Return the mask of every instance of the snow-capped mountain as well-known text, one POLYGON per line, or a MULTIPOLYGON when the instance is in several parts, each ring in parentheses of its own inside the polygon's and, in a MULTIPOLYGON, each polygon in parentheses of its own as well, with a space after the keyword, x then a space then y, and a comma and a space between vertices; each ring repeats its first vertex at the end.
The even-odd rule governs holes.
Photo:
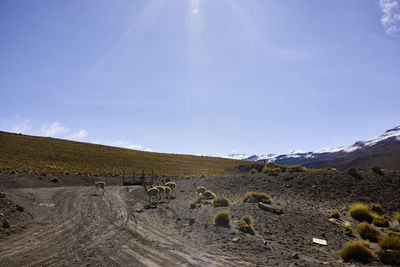
POLYGON ((351 145, 346 147, 332 148, 325 148, 312 152, 304 152, 300 150, 296 150, 289 154, 278 155, 276 154, 253 155, 239 154, 233 154, 226 156, 229 158, 253 161, 272 161, 279 164, 292 165, 298 164, 311 167, 319 166, 336 159, 343 158, 376 148, 393 144, 400 143, 400 126, 398 126, 385 132, 381 135, 371 139, 362 141, 358 141, 351 145))

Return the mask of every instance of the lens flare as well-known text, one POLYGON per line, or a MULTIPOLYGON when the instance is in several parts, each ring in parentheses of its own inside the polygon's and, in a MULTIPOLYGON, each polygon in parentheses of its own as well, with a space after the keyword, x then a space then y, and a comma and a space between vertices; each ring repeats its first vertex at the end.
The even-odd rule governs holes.
POLYGON ((197 14, 198 13, 198 9, 193 9, 192 13, 193 11, 193 14, 197 14))

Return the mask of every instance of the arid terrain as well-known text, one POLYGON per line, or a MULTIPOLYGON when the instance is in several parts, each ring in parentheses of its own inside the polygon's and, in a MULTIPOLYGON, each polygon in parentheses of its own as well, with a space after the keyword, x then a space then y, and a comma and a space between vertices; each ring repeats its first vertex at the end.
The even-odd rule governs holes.
MULTIPOLYGON (((0 200, 0 221, 9 220, 11 228, 0 227, 0 266, 59 266, 63 265, 90 266, 293 266, 354 266, 354 263, 344 263, 337 254, 346 242, 360 239, 356 233, 352 236, 344 235, 342 223, 349 220, 354 230, 358 223, 347 214, 347 207, 353 202, 380 203, 387 210, 392 229, 400 229, 392 214, 400 207, 400 200, 396 197, 400 189, 400 172, 387 172, 382 177, 366 169, 358 171, 363 179, 357 179, 344 172, 307 172, 303 173, 255 174, 240 173, 218 177, 202 178, 171 178, 177 185, 176 198, 150 207, 142 186, 122 186, 122 177, 100 177, 95 179, 107 182, 105 196, 98 196, 89 176, 57 175, 61 181, 57 183, 50 181, 52 177, 25 173, 13 174, 0 174, 0 191, 7 191, 7 197, 0 200), (188 207, 189 200, 197 200, 193 182, 212 190, 218 196, 225 196, 230 199, 229 207, 215 207, 203 199, 203 205, 194 209, 188 207), (272 198, 272 205, 282 210, 283 214, 276 214, 259 209, 256 203, 242 203, 242 198, 247 191, 267 192, 272 198), (255 235, 239 232, 239 218, 249 213, 254 219, 255 235), (229 227, 217 227, 212 220, 216 212, 227 209, 233 218, 229 227), (329 215, 336 208, 342 215, 338 221, 329 221, 329 215), (313 238, 325 239, 329 245, 321 246, 312 242, 313 238), (17 205, 24 210, 9 210, 17 205)), ((380 262, 374 261, 369 266, 380 266, 380 262)), ((377 244, 371 244, 372 249, 377 244)))

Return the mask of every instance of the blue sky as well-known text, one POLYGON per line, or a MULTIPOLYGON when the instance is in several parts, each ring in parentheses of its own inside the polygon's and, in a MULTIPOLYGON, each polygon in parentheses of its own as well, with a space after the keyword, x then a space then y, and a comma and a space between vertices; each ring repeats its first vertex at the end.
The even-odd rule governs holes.
POLYGON ((338 0, 332 1, 310 0, 160 0, 104 1, 100 0, 74 1, 25 1, 1 0, 0 8, 0 130, 56 137, 153 151, 192 154, 226 155, 233 152, 254 154, 273 153, 288 153, 296 149, 308 151, 353 144, 356 140, 371 138, 390 128, 400 125, 400 0, 338 0))

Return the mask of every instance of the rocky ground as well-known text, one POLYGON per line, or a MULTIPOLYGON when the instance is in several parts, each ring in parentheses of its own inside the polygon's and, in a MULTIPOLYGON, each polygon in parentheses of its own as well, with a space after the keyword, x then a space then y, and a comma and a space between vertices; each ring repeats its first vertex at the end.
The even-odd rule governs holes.
MULTIPOLYGON (((346 210, 350 204, 359 201, 367 203, 380 203, 387 211, 391 220, 391 228, 400 229, 399 224, 393 219, 393 212, 400 209, 400 200, 397 196, 400 191, 400 172, 391 172, 381 176, 369 170, 358 170, 360 177, 354 177, 345 172, 322 172, 263 174, 250 175, 245 173, 213 178, 172 179, 177 185, 176 198, 148 207, 148 200, 141 186, 122 186, 122 177, 101 177, 95 179, 107 181, 105 196, 98 196, 90 178, 83 175, 73 175, 57 176, 60 182, 52 182, 53 177, 30 174, 0 174, 0 191, 8 194, 0 200, 0 266, 4 263, 8 266, 36 265, 141 266, 333 266, 353 265, 342 261, 337 254, 346 242, 359 239, 357 235, 345 236, 341 224, 349 220, 354 230, 358 223, 348 216, 346 210), (193 182, 212 191, 218 196, 225 196, 230 199, 229 207, 215 207, 204 199, 200 208, 188 209, 189 200, 197 200, 193 182), (260 210, 256 203, 243 203, 242 198, 247 191, 267 192, 272 198, 272 205, 282 211, 282 215, 260 210), (232 218, 230 227, 216 227, 213 221, 215 212, 228 209, 232 218), (255 232, 253 236, 239 231, 239 219, 246 214, 253 216, 255 232), (343 214, 338 221, 329 221, 329 215, 336 208, 343 214), (327 247, 312 243, 313 237, 327 240, 327 247), (9 221, 10 227, 1 225, 5 220, 9 221)), ((371 262, 369 266, 379 266, 380 262, 371 262)))

